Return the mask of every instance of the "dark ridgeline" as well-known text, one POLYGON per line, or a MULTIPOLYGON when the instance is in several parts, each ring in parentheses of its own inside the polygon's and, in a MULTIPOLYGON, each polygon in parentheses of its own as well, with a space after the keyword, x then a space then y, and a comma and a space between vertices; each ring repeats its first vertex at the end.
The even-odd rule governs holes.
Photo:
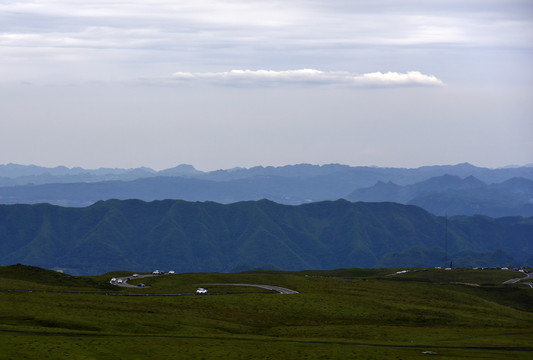
POLYGON ((371 267, 441 266, 443 258, 453 260, 454 267, 465 266, 497 266, 533 264, 533 218, 512 217, 492 218, 481 216, 458 216, 449 218, 446 232, 444 220, 418 207, 389 203, 352 203, 344 200, 320 202, 296 206, 283 205, 266 200, 241 202, 227 205, 211 202, 190 202, 179 200, 145 202, 138 200, 108 200, 83 208, 68 208, 45 204, 0 206, 0 265, 20 263, 48 268, 59 268, 74 274, 95 274, 120 269, 150 271, 156 268, 171 269, 181 272, 212 271, 223 272, 261 267, 288 270, 371 267), (443 241, 447 232, 447 254, 443 241))

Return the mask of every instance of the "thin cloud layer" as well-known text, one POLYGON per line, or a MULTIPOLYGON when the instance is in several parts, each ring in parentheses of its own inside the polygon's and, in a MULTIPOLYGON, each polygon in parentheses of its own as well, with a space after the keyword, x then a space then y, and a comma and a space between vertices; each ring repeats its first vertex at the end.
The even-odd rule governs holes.
POLYGON ((380 72, 361 74, 355 74, 347 72, 330 72, 311 69, 299 69, 297 70, 276 71, 272 70, 233 70, 226 72, 177 72, 172 75, 173 80, 184 82, 189 82, 193 81, 225 85, 256 85, 256 86, 292 84, 315 84, 319 85, 336 84, 348 85, 362 87, 419 86, 440 86, 444 85, 443 81, 432 75, 426 75, 417 71, 413 71, 405 73, 391 72, 384 73, 380 72))
MULTIPOLYGON (((434 70, 443 56, 455 52, 504 48, 508 50, 529 51, 533 45, 531 34, 533 8, 528 0, 477 0, 463 1, 435 0, 430 2, 382 0, 371 1, 315 0, 284 1, 242 0, 217 1, 213 0, 135 0, 129 1, 87 0, 5 0, 0 3, 0 79, 28 78, 28 69, 52 65, 62 77, 87 74, 86 64, 99 64, 110 71, 90 74, 105 79, 118 76, 117 69, 127 77, 137 77, 139 64, 150 68, 142 73, 147 76, 158 65, 169 66, 153 76, 162 76, 178 66, 198 71, 234 68, 289 68, 314 67, 329 64, 334 68, 350 69, 356 58, 356 68, 366 72, 380 61, 380 68, 414 69, 434 70), (432 63, 432 69, 420 66, 421 62, 432 63), (73 59, 81 68, 72 67, 73 59)), ((36 71, 36 76, 45 77, 50 71, 36 71)), ((451 68, 456 63, 443 60, 451 68)))

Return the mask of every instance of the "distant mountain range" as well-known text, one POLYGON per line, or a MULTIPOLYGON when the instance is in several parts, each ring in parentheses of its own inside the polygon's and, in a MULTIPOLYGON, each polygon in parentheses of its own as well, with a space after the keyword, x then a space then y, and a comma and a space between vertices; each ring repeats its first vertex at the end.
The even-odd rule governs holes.
POLYGON ((363 167, 356 167, 334 164, 320 166, 304 164, 279 167, 260 167, 202 172, 189 165, 182 165, 157 172, 149 168, 84 170, 80 168, 69 169, 64 167, 47 168, 9 164, 0 167, 0 203, 9 204, 49 203, 63 206, 84 207, 101 200, 116 199, 140 199, 146 201, 169 199, 181 199, 189 201, 213 201, 225 204, 242 201, 267 199, 284 204, 299 204, 344 198, 353 201, 387 201, 418 205, 435 214, 462 215, 480 214, 498 217, 503 216, 533 216, 533 167, 517 167, 497 169, 480 168, 467 164, 448 166, 431 166, 414 169, 363 167))
POLYGON ((533 216, 533 180, 521 178, 513 178, 498 184, 488 185, 472 176, 462 179, 458 176, 444 175, 439 177, 435 177, 412 185, 403 186, 397 185, 392 182, 385 183, 380 181, 374 186, 356 190, 344 198, 351 201, 364 201, 375 202, 388 201, 419 206, 437 215, 454 214, 468 215, 481 214, 494 217, 513 216, 533 216))
POLYGON ((157 268, 182 272, 211 271, 231 271, 258 268, 293 270, 369 267, 444 266, 446 257, 455 266, 496 266, 533 264, 533 218, 511 217, 495 219, 481 216, 444 218, 433 215, 418 207, 389 203, 352 203, 344 200, 320 202, 295 206, 282 205, 267 200, 242 202, 225 205, 212 202, 192 202, 169 200, 149 202, 108 200, 83 208, 66 208, 47 204, 27 205, 0 205, 0 265, 20 263, 48 268, 62 269, 71 274, 94 274, 121 269, 137 271, 150 271, 157 268))
POLYGON ((0 165, 0 186, 33 185, 56 183, 96 182, 116 180, 127 181, 143 178, 162 176, 193 178, 216 181, 223 181, 265 177, 297 178, 302 179, 328 177, 332 175, 350 183, 350 191, 356 188, 372 186, 378 181, 391 182, 401 185, 408 185, 434 177, 448 174, 461 177, 473 176, 488 184, 502 182, 514 177, 520 177, 533 180, 533 165, 492 169, 477 167, 467 163, 455 165, 427 166, 416 168, 388 168, 359 166, 355 167, 337 164, 318 165, 302 164, 274 167, 270 166, 266 167, 238 168, 205 172, 197 170, 191 165, 183 164, 176 167, 158 171, 145 167, 131 169, 103 168, 92 170, 84 169, 79 167, 69 168, 62 166, 51 168, 29 165, 10 164, 0 165))

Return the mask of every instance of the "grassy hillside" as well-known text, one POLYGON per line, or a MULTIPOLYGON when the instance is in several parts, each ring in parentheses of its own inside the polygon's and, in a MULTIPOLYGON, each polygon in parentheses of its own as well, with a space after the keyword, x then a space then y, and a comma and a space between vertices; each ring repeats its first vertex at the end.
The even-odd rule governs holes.
POLYGON ((116 291, 117 288, 109 283, 109 276, 105 276, 100 278, 80 277, 40 268, 38 267, 18 264, 0 268, 0 289, 23 289, 57 291, 82 291, 103 292, 116 291))
MULTIPOLYGON (((529 359, 531 352, 533 289, 517 286, 478 286, 455 284, 459 280, 470 283, 492 283, 515 276, 514 272, 498 271, 423 271, 391 276, 392 270, 345 269, 332 271, 280 272, 255 272, 239 274, 176 274, 144 279, 154 287, 145 291, 192 290, 203 283, 222 282, 255 283, 281 286, 300 291, 295 295, 283 295, 253 290, 229 295, 138 297, 64 293, 24 293, 0 292, 0 342, 3 346, 0 358, 57 359, 175 358, 214 359, 238 358, 293 359, 343 359, 352 358, 375 359, 422 359, 430 356, 422 352, 436 352, 435 359, 529 359)), ((14 269, 1 270, 0 281, 13 278, 14 269)), ((228 286, 210 286, 210 292, 224 292, 228 286)), ((52 280, 45 280, 48 286, 59 286, 52 280)), ((28 279, 25 284, 38 283, 28 279)))
MULTIPOLYGON (((45 204, 0 206, 0 265, 23 263, 52 269, 59 268, 74 274, 97 274, 119 269, 137 269, 141 271, 150 271, 156 268, 179 271, 218 272, 258 268, 293 270, 368 267, 432 266, 443 265, 444 253, 445 220, 416 207, 389 203, 351 203, 343 200, 294 206, 282 205, 265 200, 223 205, 211 202, 197 203, 174 200, 156 201, 148 203, 137 200, 120 201, 112 200, 99 202, 87 208, 64 208, 45 204)), ((454 254, 476 252, 476 256, 462 256, 463 262, 475 266, 520 265, 533 255, 533 218, 503 218, 499 219, 477 216, 451 218, 448 222, 448 249, 451 260, 454 254), (481 259, 484 264, 475 264, 476 259, 481 259), (499 249, 498 256, 491 256, 499 249)))

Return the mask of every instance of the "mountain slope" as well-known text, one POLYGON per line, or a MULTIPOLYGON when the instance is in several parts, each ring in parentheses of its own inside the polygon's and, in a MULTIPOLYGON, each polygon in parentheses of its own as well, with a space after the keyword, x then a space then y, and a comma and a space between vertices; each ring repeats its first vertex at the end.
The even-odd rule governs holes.
POLYGON ((488 185, 473 176, 467 177, 463 179, 457 176, 445 175, 426 180, 415 184, 404 186, 397 185, 391 182, 387 183, 379 182, 368 188, 357 189, 344 198, 353 201, 389 201, 419 206, 437 215, 471 215, 480 214, 494 217, 511 216, 533 216, 533 181, 522 178, 513 178, 501 183, 488 185))
MULTIPOLYGON (((44 204, 32 205, 0 205, 0 265, 23 263, 48 268, 61 268, 72 273, 91 274, 120 269, 149 271, 155 268, 172 269, 182 272, 197 271, 230 271, 235 268, 258 267, 266 266, 290 270, 378 266, 382 260, 414 248, 423 248, 442 255, 444 246, 445 220, 416 207, 390 203, 351 203, 343 200, 322 202, 296 206, 286 206, 265 200, 224 205, 211 202, 204 203, 169 200, 146 203, 138 200, 104 200, 85 208, 66 208, 44 204)), ((520 263, 533 256, 533 218, 516 218, 458 217, 449 219, 448 234, 448 248, 450 256, 461 251, 484 253, 502 250, 520 263)), ((443 256, 428 257, 429 263, 415 265, 442 265, 443 256)), ((412 262, 420 260, 414 254, 408 260, 412 262)))

